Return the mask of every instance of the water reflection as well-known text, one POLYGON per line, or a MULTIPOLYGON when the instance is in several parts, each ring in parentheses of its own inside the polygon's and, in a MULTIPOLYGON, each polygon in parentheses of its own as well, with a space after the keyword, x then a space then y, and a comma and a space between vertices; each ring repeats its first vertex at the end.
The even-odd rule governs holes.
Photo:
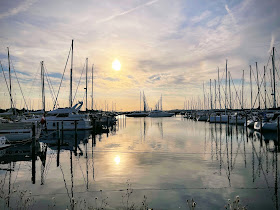
POLYGON ((202 209, 214 209, 221 208, 228 199, 238 194, 245 199, 245 203, 254 209, 278 209, 278 158, 279 146, 276 133, 263 133, 247 130, 242 126, 236 126, 221 124, 211 124, 176 118, 127 118, 120 116, 118 124, 104 133, 95 133, 91 131, 63 132, 56 132, 44 133, 34 147, 30 144, 16 147, 24 151, 25 155, 8 155, 16 148, 10 148, 0 157, 1 163, 0 177, 12 186, 6 188, 9 195, 13 187, 13 183, 17 184, 29 183, 28 187, 37 198, 37 207, 41 204, 50 201, 52 196, 58 196, 61 200, 59 208, 65 207, 67 202, 68 207, 73 207, 75 204, 72 198, 83 197, 91 201, 93 197, 97 197, 101 189, 110 198, 110 208, 120 208, 121 190, 125 189, 125 182, 129 179, 135 191, 135 202, 144 195, 149 195, 148 199, 152 202, 152 207, 160 209, 173 209, 184 205, 185 200, 194 197, 202 209), (207 199, 216 201, 210 204, 207 199), (264 198, 263 193, 269 196, 264 198))

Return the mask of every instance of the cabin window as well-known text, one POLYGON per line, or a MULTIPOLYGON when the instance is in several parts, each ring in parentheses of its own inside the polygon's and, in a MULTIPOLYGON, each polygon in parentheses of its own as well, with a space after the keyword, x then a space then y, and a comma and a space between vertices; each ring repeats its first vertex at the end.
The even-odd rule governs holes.
POLYGON ((55 117, 68 117, 68 113, 60 113, 62 114, 59 114, 55 117))
POLYGON ((55 123, 53 123, 53 127, 55 127, 55 123))

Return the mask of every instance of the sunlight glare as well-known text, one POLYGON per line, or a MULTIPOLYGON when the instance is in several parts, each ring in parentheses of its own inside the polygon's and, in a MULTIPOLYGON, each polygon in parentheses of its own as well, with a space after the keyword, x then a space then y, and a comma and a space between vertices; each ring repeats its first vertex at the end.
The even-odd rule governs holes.
POLYGON ((115 59, 112 64, 112 68, 117 71, 119 71, 121 68, 121 64, 118 59, 115 59))
POLYGON ((115 163, 118 165, 120 162, 120 156, 118 154, 114 159, 115 163))

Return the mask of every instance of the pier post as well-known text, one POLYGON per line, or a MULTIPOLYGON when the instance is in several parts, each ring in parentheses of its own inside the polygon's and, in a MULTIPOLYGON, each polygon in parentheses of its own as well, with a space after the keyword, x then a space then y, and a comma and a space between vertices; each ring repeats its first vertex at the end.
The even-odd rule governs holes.
POLYGON ((262 131, 263 133, 262 128, 262 116, 260 116, 260 127, 261 139, 262 137, 262 131))
POLYGON ((280 137, 280 127, 279 120, 280 116, 278 116, 277 119, 277 135, 278 143, 279 145, 280 137))
POLYGON ((236 127, 237 125, 237 114, 236 116, 236 127))
POLYGON ((36 164, 35 149, 35 139, 36 135, 35 130, 35 125, 36 124, 32 123, 32 184, 35 184, 36 176, 36 164))
MULTIPOLYGON (((60 149, 61 143, 60 138, 59 123, 57 123, 58 132, 57 147, 58 145, 57 152, 57 167, 59 167, 60 157, 60 149)), ((63 120, 61 124, 62 136, 62 140, 63 138, 63 120)))
POLYGON ((57 122, 57 135, 58 133, 57 138, 57 139, 60 144, 60 133, 59 122, 57 122))
POLYGON ((107 129, 109 129, 109 116, 107 116, 107 129))
POLYGON ((229 130, 229 121, 230 123, 229 119, 230 121, 230 116, 228 115, 227 119, 228 117, 227 122, 228 132, 229 130))
POLYGON ((77 156, 77 149, 78 145, 77 140, 77 122, 75 119, 75 156, 77 156))
POLYGON ((64 137, 64 122, 62 120, 61 125, 61 135, 62 139, 61 137, 63 143, 64 137))

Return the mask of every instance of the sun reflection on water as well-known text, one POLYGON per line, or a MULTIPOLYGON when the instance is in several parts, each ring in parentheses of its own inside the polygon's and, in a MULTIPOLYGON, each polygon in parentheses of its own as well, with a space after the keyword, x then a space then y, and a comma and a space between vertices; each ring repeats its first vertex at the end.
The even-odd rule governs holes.
POLYGON ((116 156, 115 156, 114 160, 117 165, 119 165, 120 161, 120 156, 118 155, 116 156))

